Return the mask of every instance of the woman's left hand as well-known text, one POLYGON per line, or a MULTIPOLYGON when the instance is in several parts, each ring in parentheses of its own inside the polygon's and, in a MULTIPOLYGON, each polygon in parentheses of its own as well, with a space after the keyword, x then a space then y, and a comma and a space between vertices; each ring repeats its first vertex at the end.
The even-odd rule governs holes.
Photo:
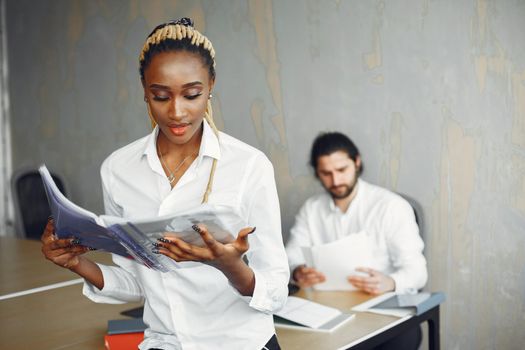
POLYGON ((199 233, 205 245, 201 247, 187 243, 173 235, 167 234, 157 242, 157 252, 169 257, 178 262, 189 261, 201 262, 215 267, 222 270, 236 264, 240 261, 243 254, 249 250, 248 235, 255 231, 255 228, 245 228, 240 231, 236 239, 229 243, 224 244, 215 240, 204 225, 194 225, 193 229, 199 233))
POLYGON ((233 286, 244 296, 252 296, 255 288, 255 276, 252 270, 242 259, 242 255, 249 250, 248 235, 254 232, 256 228, 244 228, 238 234, 236 240, 225 244, 216 241, 204 225, 194 225, 193 229, 199 233, 206 246, 201 247, 189 244, 178 238, 168 234, 164 237, 158 240, 155 252, 169 257, 178 262, 189 261, 201 262, 214 267, 221 271, 228 279, 233 286))

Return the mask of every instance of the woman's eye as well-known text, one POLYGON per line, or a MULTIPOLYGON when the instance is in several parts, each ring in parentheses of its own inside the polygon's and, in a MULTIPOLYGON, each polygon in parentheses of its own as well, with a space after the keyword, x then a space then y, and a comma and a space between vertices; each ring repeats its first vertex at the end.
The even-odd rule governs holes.
POLYGON ((195 99, 203 94, 201 93, 197 93, 195 94, 191 94, 184 96, 188 99, 191 100, 195 99))
POLYGON ((153 100, 158 101, 166 101, 170 98, 168 96, 164 96, 154 95, 153 98, 153 100))

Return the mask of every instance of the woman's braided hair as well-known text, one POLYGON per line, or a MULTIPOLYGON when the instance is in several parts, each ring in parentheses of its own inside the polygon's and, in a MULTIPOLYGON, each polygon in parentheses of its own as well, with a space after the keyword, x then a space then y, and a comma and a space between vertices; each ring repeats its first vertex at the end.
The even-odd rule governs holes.
MULTIPOLYGON (((158 25, 148 36, 139 57, 139 62, 140 66, 139 70, 141 79, 144 80, 144 73, 146 69, 155 55, 162 52, 179 51, 184 51, 197 54, 201 57, 204 65, 208 67, 209 75, 213 81, 215 78, 215 52, 211 43, 208 38, 194 28, 193 21, 189 18, 184 17, 178 20, 171 21, 158 25)), ((219 132, 213 120, 212 108, 210 99, 208 99, 204 117, 218 138, 219 132)), ((211 192, 217 160, 214 158, 206 191, 203 197, 203 203, 206 203, 211 192)), ((149 103, 146 102, 152 127, 156 127, 156 123, 151 114, 149 103)))

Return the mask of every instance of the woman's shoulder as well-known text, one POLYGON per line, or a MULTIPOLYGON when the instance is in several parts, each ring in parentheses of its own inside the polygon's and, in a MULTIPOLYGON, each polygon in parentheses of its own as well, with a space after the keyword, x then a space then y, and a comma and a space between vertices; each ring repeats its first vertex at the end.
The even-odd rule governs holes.
POLYGON ((225 133, 221 132, 219 137, 221 148, 221 157, 225 157, 227 159, 235 159, 236 161, 247 162, 254 161, 271 164, 264 152, 236 138, 225 133))

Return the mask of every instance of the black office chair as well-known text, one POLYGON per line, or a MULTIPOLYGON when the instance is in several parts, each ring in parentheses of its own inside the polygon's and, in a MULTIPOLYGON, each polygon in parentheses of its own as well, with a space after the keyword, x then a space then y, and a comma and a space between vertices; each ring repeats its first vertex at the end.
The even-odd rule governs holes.
POLYGON ((416 222, 418 225, 420 234, 423 240, 425 239, 424 234, 424 223, 423 208, 418 201, 417 201, 413 198, 405 194, 399 193, 398 194, 402 197, 411 205, 414 212, 416 222))
MULTIPOLYGON (((38 171, 34 169, 20 169, 14 173, 11 179, 11 187, 15 211, 15 229, 18 236, 22 238, 35 239, 40 239, 50 214, 50 210, 42 180, 38 171)), ((54 181, 61 192, 66 196, 66 191, 64 183, 58 175, 52 174, 54 181)))

